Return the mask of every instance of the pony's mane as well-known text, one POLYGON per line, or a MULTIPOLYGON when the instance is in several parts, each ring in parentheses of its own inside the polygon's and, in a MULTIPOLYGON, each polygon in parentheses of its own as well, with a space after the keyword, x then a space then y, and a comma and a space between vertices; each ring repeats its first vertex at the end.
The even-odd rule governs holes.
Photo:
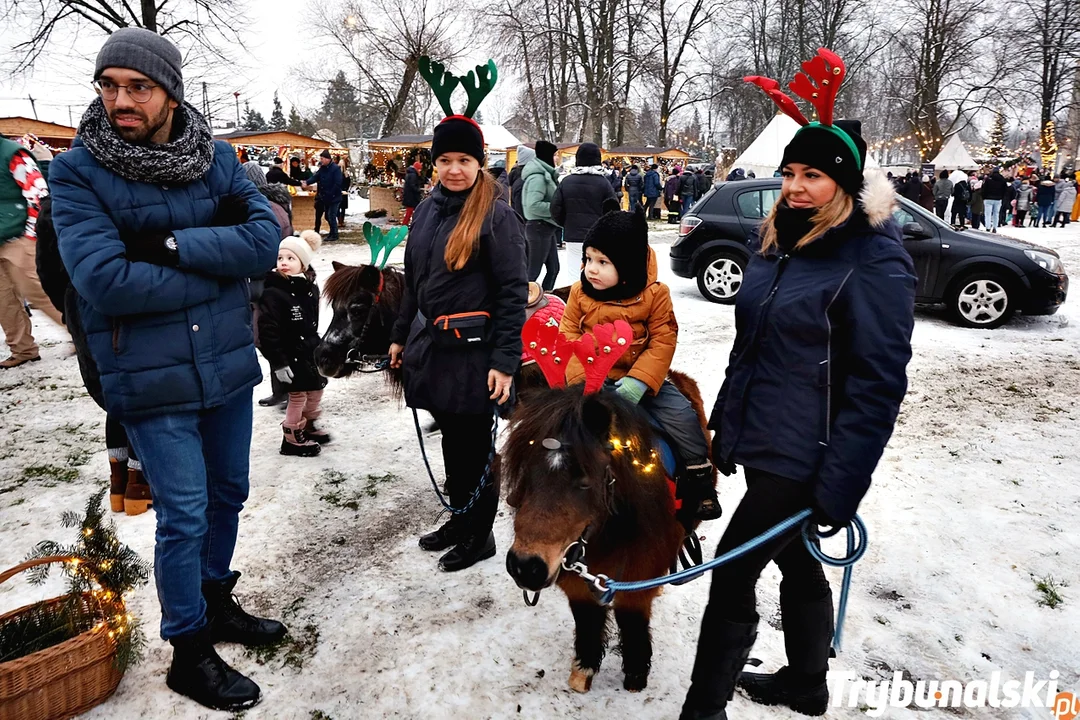
MULTIPOLYGON (((582 465, 588 465, 588 460, 597 449, 607 450, 607 442, 617 440, 622 444, 629 440, 636 445, 635 452, 616 451, 612 455, 611 469, 618 480, 644 479, 642 467, 649 460, 654 437, 647 419, 643 414, 613 393, 601 393, 583 397, 581 384, 564 389, 549 389, 533 392, 514 417, 511 431, 502 449, 502 478, 511 496, 530 475, 523 470, 536 462, 536 453, 543 452, 541 441, 546 438, 557 438, 569 452, 576 455, 582 465), (601 441, 587 426, 585 418, 585 405, 590 400, 600 404, 611 416, 610 437, 601 441), (636 466, 632 463, 636 457, 641 464, 636 466)), ((640 487, 641 483, 616 483, 616 495, 632 492, 631 485, 640 487)), ((646 476, 662 480, 665 476, 658 460, 655 470, 646 476)))
MULTIPOLYGON (((361 292, 373 294, 378 290, 378 285, 367 280, 366 276, 372 276, 371 266, 359 265, 360 266, 340 265, 327 279, 324 285, 323 294, 333 307, 338 307, 361 292)), ((404 288, 404 277, 401 271, 394 268, 384 268, 382 272, 384 280, 383 290, 379 303, 380 308, 399 308, 404 288)))

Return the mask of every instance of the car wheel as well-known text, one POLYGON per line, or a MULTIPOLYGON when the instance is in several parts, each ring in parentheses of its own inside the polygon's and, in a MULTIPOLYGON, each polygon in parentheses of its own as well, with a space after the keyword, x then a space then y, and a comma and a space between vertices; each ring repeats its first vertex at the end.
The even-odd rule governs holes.
POLYGON ((1008 322, 1015 312, 1017 300, 1013 282, 1001 274, 991 271, 976 271, 961 278, 952 285, 950 293, 946 301, 954 320, 962 326, 972 328, 994 329, 1008 322))
POLYGON ((743 282, 746 261, 736 252, 728 251, 721 251, 708 257, 699 267, 697 274, 697 282, 699 290, 704 297, 713 302, 724 304, 733 304, 735 300, 743 282))

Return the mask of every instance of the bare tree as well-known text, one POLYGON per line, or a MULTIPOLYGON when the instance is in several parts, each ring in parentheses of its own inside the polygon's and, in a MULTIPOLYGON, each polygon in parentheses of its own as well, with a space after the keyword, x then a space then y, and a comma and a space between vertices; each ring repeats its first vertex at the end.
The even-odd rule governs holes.
POLYGON ((382 111, 383 119, 379 135, 386 136, 398 131, 406 106, 415 90, 420 58, 426 55, 448 63, 460 55, 460 34, 454 30, 458 15, 457 6, 448 1, 426 0, 346 0, 333 6, 315 1, 309 6, 314 14, 316 30, 335 45, 352 63, 363 80, 369 101, 382 111))
POLYGON ((231 60, 231 47, 244 45, 238 30, 242 25, 247 4, 242 0, 85 0, 0 0, 0 16, 10 23, 30 28, 29 37, 12 43, 10 60, 15 74, 30 70, 46 51, 56 48, 58 34, 67 37, 87 28, 107 34, 126 27, 142 27, 174 40, 178 44, 196 49, 200 55, 217 60, 231 60))
POLYGON ((1019 64, 1017 77, 1022 81, 1017 88, 1021 97, 1032 98, 1038 102, 1040 112, 1039 127, 1042 131, 1070 103, 1072 91, 1072 75, 1080 55, 1080 0, 1021 0, 1018 7, 1016 40, 1015 50, 1030 61, 1019 64))
POLYGON ((656 7, 658 28, 656 46, 648 53, 652 72, 659 84, 659 126, 657 142, 661 145, 666 144, 669 124, 674 113, 683 108, 709 99, 700 86, 700 82, 706 75, 704 65, 692 62, 696 44, 711 21, 706 0, 658 0, 656 7))

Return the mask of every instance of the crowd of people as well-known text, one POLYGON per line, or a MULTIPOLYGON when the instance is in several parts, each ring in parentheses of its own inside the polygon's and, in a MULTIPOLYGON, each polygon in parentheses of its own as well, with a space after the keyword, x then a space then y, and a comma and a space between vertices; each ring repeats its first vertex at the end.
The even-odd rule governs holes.
POLYGON ((998 228, 1006 225, 1040 227, 1066 227, 1076 213, 1080 184, 1071 173, 1063 172, 1054 177, 1053 173, 1045 169, 1006 178, 999 167, 988 171, 972 172, 954 182, 952 173, 943 169, 935 179, 913 172, 892 179, 898 193, 936 214, 953 225, 996 233, 998 228))

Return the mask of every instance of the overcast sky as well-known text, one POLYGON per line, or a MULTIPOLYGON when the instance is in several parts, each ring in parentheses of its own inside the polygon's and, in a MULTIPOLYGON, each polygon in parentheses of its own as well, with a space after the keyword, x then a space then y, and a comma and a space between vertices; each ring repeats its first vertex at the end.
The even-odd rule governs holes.
MULTIPOLYGON (((318 60, 306 61, 302 57, 308 53, 325 59, 329 54, 316 42, 305 38, 304 28, 306 0, 252 0, 249 5, 252 15, 250 24, 243 29, 243 36, 253 56, 245 59, 248 67, 236 68, 230 79, 231 88, 221 88, 227 93, 241 91, 241 105, 246 98, 269 119, 274 89, 279 89, 286 115, 292 103, 310 107, 320 103, 322 88, 308 90, 289 80, 291 68, 303 64, 314 69, 319 67, 318 60)), ((95 95, 91 86, 94 55, 104 40, 103 35, 86 32, 82 37, 68 38, 49 59, 40 63, 31 77, 0 77, 0 116, 20 115, 34 117, 27 95, 34 96, 39 119, 77 126, 83 110, 95 95)), ((185 72, 185 92, 189 101, 200 107, 199 78, 185 72)), ((14 28, 0 20, 0 46, 11 42, 14 28)))

